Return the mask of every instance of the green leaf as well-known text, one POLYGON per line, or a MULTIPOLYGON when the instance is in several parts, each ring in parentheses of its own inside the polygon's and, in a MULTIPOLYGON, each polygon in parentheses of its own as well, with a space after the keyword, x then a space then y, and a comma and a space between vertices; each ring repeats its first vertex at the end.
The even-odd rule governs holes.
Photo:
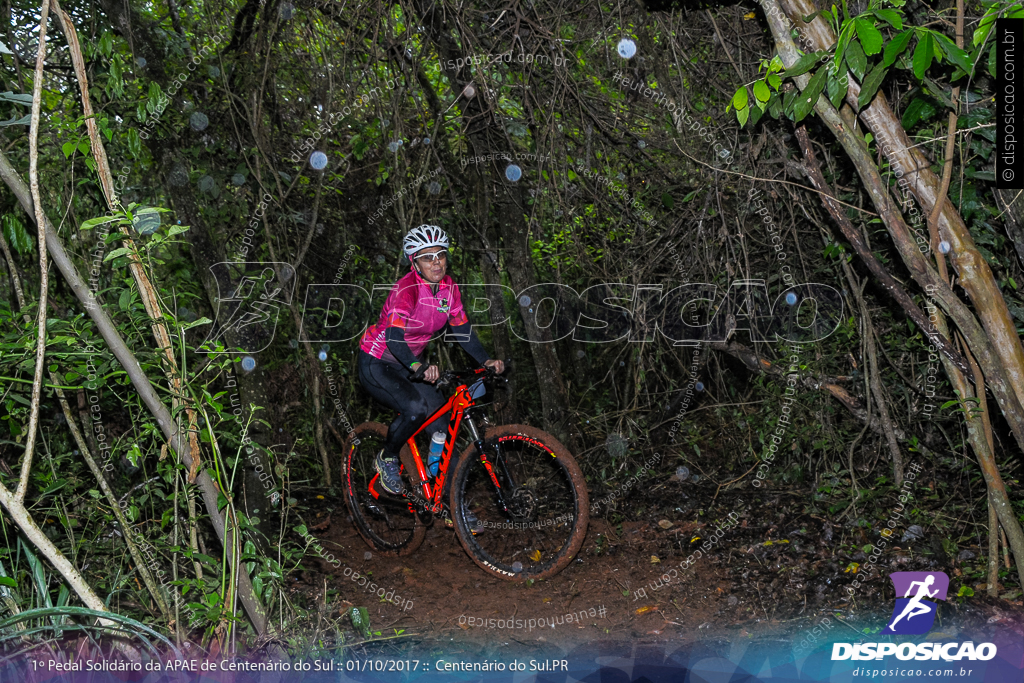
POLYGON ((819 60, 821 56, 821 52, 814 52, 803 55, 790 67, 786 71, 782 73, 782 78, 792 78, 803 74, 811 70, 819 60))
POLYGON ((13 588, 17 588, 17 583, 14 578, 6 577, 0 577, 0 585, 9 587, 13 588))
POLYGON ((880 53, 883 43, 883 39, 881 34, 871 21, 863 17, 857 19, 855 23, 856 31, 864 50, 867 55, 874 55, 880 53))
POLYGON ((129 152, 135 157, 138 158, 141 153, 141 139, 136 129, 133 127, 128 130, 127 140, 129 152))
POLYGON ((71 142, 67 142, 62 145, 62 151, 66 157, 64 158, 69 158, 74 151, 76 147, 75 143, 71 142))
POLYGON ((835 74, 829 73, 827 87, 828 98, 833 105, 838 108, 841 104, 845 97, 849 88, 849 81, 844 85, 839 77, 835 74))
POLYGON ((14 54, 4 43, 0 42, 0 54, 14 54))
POLYGON ((137 467, 139 462, 142 458, 142 453, 137 444, 133 444, 131 448, 126 455, 126 457, 132 465, 133 467, 137 467))
POLYGON ((197 326, 209 324, 213 322, 213 321, 206 317, 202 317, 197 320, 190 323, 182 328, 182 330, 187 330, 197 326))
POLYGON ((852 40, 846 52, 846 62, 850 69, 859 80, 863 80, 867 65, 867 58, 860 44, 852 40))
POLYGON ((767 102, 771 95, 771 92, 767 84, 763 81, 756 81, 753 87, 755 98, 760 102, 767 102))
POLYGON ((855 25, 853 21, 846 21, 841 31, 838 39, 834 56, 833 64, 838 65, 842 64, 847 46, 852 38, 855 25))
POLYGON ((155 81, 151 81, 148 92, 148 98, 152 104, 154 109, 155 110, 159 109, 163 95, 160 86, 155 81))
POLYGON ((9 244, 21 255, 32 253, 35 242, 32 237, 27 231, 24 225, 16 215, 12 214, 5 214, 0 221, 2 223, 3 233, 7 239, 9 244))
POLYGON ((117 249, 113 251, 104 258, 104 262, 110 261, 118 257, 125 256, 131 253, 131 249, 127 247, 123 247, 117 249))
POLYGON ((782 80, 779 76, 775 74, 771 74, 766 79, 769 85, 777 91, 781 85, 782 80))
POLYGON ((973 589, 968 586, 964 585, 960 587, 957 596, 960 597, 973 597, 974 593, 973 589))
POLYGON ((758 122, 763 115, 767 103, 758 103, 758 107, 750 108, 749 126, 753 127, 758 122))
POLYGON ((18 118, 13 117, 10 119, 4 121, 0 121, 0 127, 6 127, 16 125, 31 125, 31 115, 25 115, 24 117, 18 118))
POLYGON ((933 36, 949 60, 966 74, 972 73, 972 66, 969 55, 946 36, 937 33, 933 36))
POLYGON ((13 102, 27 106, 31 106, 32 102, 32 95, 26 94, 14 93, 10 91, 6 91, 0 94, 0 100, 13 102))
POLYGON ((887 69, 881 61, 871 71, 863 81, 861 91, 857 101, 862 108, 869 104, 874 97, 877 91, 884 80, 887 73, 887 69))
POLYGON ((817 71, 808 83, 808 86, 799 95, 794 104, 794 119, 797 123, 804 118, 812 111, 819 96, 826 85, 826 81, 828 68, 824 67, 817 71))
POLYGON ((986 13, 980 22, 973 35, 973 44, 977 46, 981 45, 986 39, 995 23, 998 13, 998 5, 993 5, 986 13))
POLYGON ((91 150, 89 141, 84 140, 78 143, 78 152, 84 156, 87 156, 91 150))
POLYGON ((83 222, 80 229, 83 230, 89 230, 94 228, 99 225, 120 220, 122 216, 104 216, 87 220, 83 222))
POLYGON ((919 40, 914 52, 913 63, 913 68, 915 75, 919 80, 922 79, 930 66, 934 56, 933 52, 934 48, 931 33, 919 34, 919 40))
POLYGON ((663 205, 670 211, 674 209, 674 200, 671 194, 667 192, 664 192, 661 197, 663 205))
POLYGON ((902 20, 900 16, 896 11, 887 9, 882 9, 880 10, 874 10, 873 13, 879 18, 886 22, 897 30, 902 30, 902 20))
POLYGON ((994 79, 996 76, 996 68, 997 64, 996 53, 996 45, 993 43, 990 50, 988 61, 988 69, 990 74, 994 79))
POLYGON ((108 32, 104 32, 99 41, 99 49, 100 53, 109 58, 113 48, 113 39, 112 34, 108 32))
POLYGON ((732 99, 732 104, 735 109, 740 110, 746 108, 748 103, 748 94, 745 86, 741 86, 735 93, 732 99))
POLYGON ((887 67, 891 66, 896 60, 906 49, 914 33, 914 30, 908 30, 894 36, 892 40, 885 46, 883 63, 887 67))
POLYGON ((746 124, 749 117, 750 111, 749 107, 745 107, 737 110, 737 117, 741 126, 743 126, 746 124))
POLYGON ((129 309, 131 301, 131 295, 132 293, 130 289, 125 289, 121 294, 119 298, 119 306, 120 310, 125 311, 129 309))

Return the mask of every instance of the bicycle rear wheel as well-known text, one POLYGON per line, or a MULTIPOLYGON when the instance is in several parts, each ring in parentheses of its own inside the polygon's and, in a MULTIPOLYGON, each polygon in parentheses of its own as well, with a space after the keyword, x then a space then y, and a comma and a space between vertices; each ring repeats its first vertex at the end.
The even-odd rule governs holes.
MULTIPOLYGON (((388 494, 380 485, 374 462, 386 439, 387 426, 374 422, 359 424, 345 442, 342 461, 344 496, 357 530, 371 548, 385 555, 407 555, 416 550, 425 538, 426 529, 415 512, 410 500, 405 497, 388 494)), ((415 492, 418 481, 409 480, 408 468, 403 467, 402 480, 407 489, 415 492)))
POLYGON ((459 540, 475 562, 486 571, 504 579, 516 581, 547 578, 556 574, 567 566, 582 546, 589 520, 589 501, 583 474, 567 449, 551 435, 541 430, 522 425, 504 425, 487 429, 484 440, 484 451, 501 488, 507 510, 502 505, 489 472, 480 462, 474 444, 465 450, 456 468, 451 493, 451 507, 459 540), (474 536, 464 517, 471 512, 483 525, 483 532, 474 536))

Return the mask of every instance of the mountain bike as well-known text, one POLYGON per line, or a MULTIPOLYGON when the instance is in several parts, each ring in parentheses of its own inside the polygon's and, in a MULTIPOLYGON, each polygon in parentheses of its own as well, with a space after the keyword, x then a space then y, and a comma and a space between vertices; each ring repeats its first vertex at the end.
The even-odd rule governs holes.
POLYGON ((459 540, 472 559, 486 572, 511 581, 547 578, 565 569, 582 546, 589 520, 589 500, 583 474, 569 451, 553 435, 526 425, 488 426, 481 435, 479 426, 486 423, 484 404, 489 403, 494 387, 508 381, 488 367, 462 371, 444 371, 436 383, 439 388, 455 385, 454 393, 407 442, 400 453, 403 488, 399 495, 388 494, 381 485, 373 463, 386 438, 387 426, 376 422, 360 423, 346 441, 343 453, 344 496, 357 530, 371 548, 385 555, 404 556, 417 550, 436 516, 444 516, 452 521, 459 540), (437 477, 430 477, 414 437, 444 415, 448 416, 447 434, 437 477), (472 442, 458 458, 452 458, 461 426, 467 425, 472 442), (466 518, 469 513, 479 520, 472 529, 466 518))

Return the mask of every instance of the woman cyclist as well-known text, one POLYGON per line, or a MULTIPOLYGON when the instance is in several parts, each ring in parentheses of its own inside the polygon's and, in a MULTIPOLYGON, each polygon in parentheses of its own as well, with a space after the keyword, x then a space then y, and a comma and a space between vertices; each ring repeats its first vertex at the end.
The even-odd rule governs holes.
MULTIPOLYGON (((411 230, 404 238, 403 249, 411 264, 410 272, 396 282, 386 300, 378 321, 366 331, 361 340, 358 364, 359 382, 375 399, 399 413, 389 427, 384 447, 374 463, 382 488, 392 494, 401 494, 403 487, 399 474, 399 452, 406 442, 432 413, 446 402, 442 393, 433 386, 441 374, 437 365, 425 365, 420 359, 428 342, 447 326, 451 328, 463 349, 477 362, 501 373, 504 369, 503 361, 491 359, 473 331, 463 308, 458 287, 446 273, 449 241, 447 234, 438 226, 423 224, 411 230)), ((442 430, 446 426, 440 418, 427 431, 442 430)))

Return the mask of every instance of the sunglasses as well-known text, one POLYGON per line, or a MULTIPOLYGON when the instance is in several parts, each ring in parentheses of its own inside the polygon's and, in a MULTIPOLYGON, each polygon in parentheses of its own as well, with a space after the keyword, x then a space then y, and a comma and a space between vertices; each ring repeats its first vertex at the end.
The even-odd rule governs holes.
POLYGON ((447 261, 447 250, 441 250, 434 253, 424 255, 416 258, 422 262, 428 262, 433 263, 439 259, 447 261))

